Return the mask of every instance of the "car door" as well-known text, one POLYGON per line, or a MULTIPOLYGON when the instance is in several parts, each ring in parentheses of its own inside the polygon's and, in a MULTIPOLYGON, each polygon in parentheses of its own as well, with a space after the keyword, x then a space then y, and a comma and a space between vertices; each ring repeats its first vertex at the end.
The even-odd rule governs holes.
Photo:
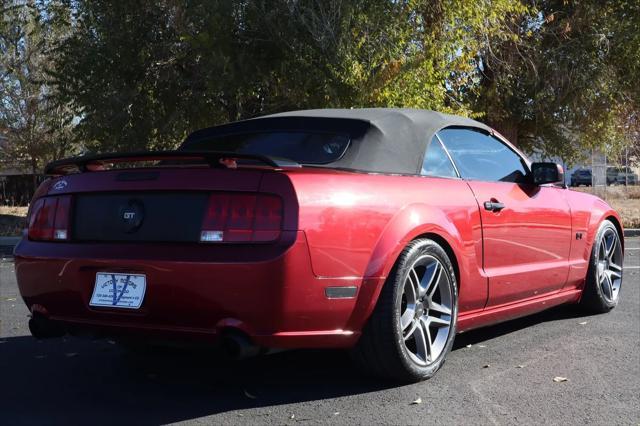
POLYGON ((571 239, 571 218, 569 206, 562 193, 564 189, 549 185, 538 186, 531 183, 529 167, 525 159, 507 144, 495 136, 479 129, 452 127, 441 130, 438 134, 453 160, 462 178, 466 180, 477 199, 481 212, 483 240, 483 266, 489 280, 489 293, 487 306, 502 305, 560 290, 566 282, 569 269, 568 262, 571 239))

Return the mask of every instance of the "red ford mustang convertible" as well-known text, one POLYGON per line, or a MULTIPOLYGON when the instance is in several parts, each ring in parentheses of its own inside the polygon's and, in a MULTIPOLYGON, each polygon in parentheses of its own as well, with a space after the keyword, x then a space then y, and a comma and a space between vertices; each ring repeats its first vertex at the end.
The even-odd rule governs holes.
POLYGON ((400 109, 300 110, 200 130, 190 135, 178 150, 76 157, 48 164, 46 172, 51 177, 36 190, 24 237, 15 250, 16 273, 21 294, 32 315, 29 329, 38 338, 85 332, 128 339, 218 342, 241 357, 275 348, 350 348, 356 362, 375 374, 409 382, 431 377, 443 364, 457 333, 536 312, 564 303, 578 303, 593 312, 607 312, 617 305, 622 281, 623 250, 622 227, 617 213, 600 198, 566 189, 562 169, 553 163, 532 163, 493 129, 470 119, 428 111, 400 109))

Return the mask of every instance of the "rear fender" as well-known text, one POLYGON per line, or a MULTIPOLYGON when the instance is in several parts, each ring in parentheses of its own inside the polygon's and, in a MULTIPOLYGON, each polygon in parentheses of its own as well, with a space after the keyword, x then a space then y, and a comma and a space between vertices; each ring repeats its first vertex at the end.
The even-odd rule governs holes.
MULTIPOLYGON (((412 204, 400 211, 389 223, 383 232, 374 249, 366 270, 353 314, 349 322, 349 330, 360 330, 373 311, 383 286, 400 254, 409 242, 423 235, 434 234, 443 239, 451 248, 456 258, 451 260, 459 266, 460 280, 458 284, 470 282, 468 275, 472 268, 477 268, 474 262, 465 257, 460 257, 457 253, 465 253, 464 240, 459 229, 443 211, 433 207, 422 204, 412 204)), ((486 299, 486 284, 482 289, 486 299)), ((471 236, 471 229, 467 232, 471 236)))

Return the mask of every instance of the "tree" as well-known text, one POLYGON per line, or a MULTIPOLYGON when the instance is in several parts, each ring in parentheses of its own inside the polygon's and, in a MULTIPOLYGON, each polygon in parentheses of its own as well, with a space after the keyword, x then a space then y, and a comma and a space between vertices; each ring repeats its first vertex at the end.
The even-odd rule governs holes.
POLYGON ((68 110, 62 105, 55 103, 53 90, 46 71, 51 67, 51 49, 61 35, 56 15, 45 13, 45 4, 32 1, 13 1, 4 3, 0 23, 0 128, 4 128, 4 134, 7 139, 4 149, 0 154, 4 157, 4 162, 10 162, 20 167, 28 167, 34 176, 34 187, 36 184, 36 176, 44 162, 61 157, 66 154, 69 148, 71 123, 68 110))
POLYGON ((559 156, 569 160, 576 160, 589 148, 605 149, 611 153, 620 152, 627 138, 623 129, 629 110, 638 111, 638 90, 632 86, 634 78, 631 74, 640 57, 636 25, 639 19, 637 2, 544 0, 529 2, 528 13, 515 18, 509 24, 515 37, 510 39, 490 38, 484 49, 480 51, 477 61, 481 81, 475 105, 484 114, 487 121, 527 151, 537 151, 548 156, 559 156))
POLYGON ((60 41, 52 70, 59 104, 72 107, 78 124, 73 133, 90 150, 127 150, 175 147, 190 132, 200 127, 296 108, 397 106, 433 109, 467 115, 488 122, 525 150, 574 159, 589 147, 606 147, 617 151, 630 139, 623 134, 627 118, 638 111, 638 89, 633 82, 638 70, 638 2, 634 0, 607 1, 591 0, 263 0, 160 0, 154 3, 119 0, 74 0, 72 34, 60 41))

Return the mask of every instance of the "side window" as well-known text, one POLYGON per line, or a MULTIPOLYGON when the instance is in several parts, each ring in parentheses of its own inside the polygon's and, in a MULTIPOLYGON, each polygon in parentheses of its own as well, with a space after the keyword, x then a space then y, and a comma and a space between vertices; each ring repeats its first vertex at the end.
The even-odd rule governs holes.
POLYGON ((426 176, 447 177, 457 177, 457 174, 453 165, 449 157, 436 136, 434 136, 429 145, 423 162, 421 174, 426 176))
POLYGON ((448 151, 452 157, 462 177, 466 179, 487 181, 526 182, 527 169, 523 159, 515 152, 499 140, 479 130, 463 128, 445 128, 438 133, 448 151))

